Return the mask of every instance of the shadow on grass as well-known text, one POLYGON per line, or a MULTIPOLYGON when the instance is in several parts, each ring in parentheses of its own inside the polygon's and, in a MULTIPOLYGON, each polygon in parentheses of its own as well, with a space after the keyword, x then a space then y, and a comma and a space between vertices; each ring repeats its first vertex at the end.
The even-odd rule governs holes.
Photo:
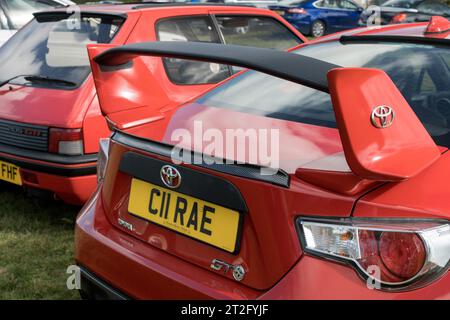
POLYGON ((80 208, 66 205, 56 201, 33 198, 26 195, 21 188, 6 184, 0 184, 0 299, 69 299, 78 298, 78 292, 67 290, 66 285, 67 276, 66 271, 67 267, 73 263, 73 231, 75 218, 80 208))

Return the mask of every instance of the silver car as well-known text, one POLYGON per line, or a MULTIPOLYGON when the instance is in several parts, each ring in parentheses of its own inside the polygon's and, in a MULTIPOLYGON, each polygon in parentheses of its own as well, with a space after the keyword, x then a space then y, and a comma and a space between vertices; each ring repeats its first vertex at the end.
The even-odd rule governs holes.
POLYGON ((76 4, 68 0, 0 0, 0 46, 10 38, 15 32, 32 19, 32 13, 38 11, 47 9, 51 7, 72 5, 76 4))

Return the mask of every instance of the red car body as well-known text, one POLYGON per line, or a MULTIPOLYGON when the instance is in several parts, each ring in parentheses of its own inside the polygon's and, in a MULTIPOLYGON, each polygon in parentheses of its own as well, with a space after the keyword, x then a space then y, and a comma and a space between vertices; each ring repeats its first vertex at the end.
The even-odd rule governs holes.
MULTIPOLYGON (((95 174, 99 139, 111 135, 107 123, 100 109, 92 76, 88 74, 76 88, 47 87, 33 83, 5 83, 0 89, 0 120, 3 129, 0 135, 0 158, 6 168, 2 179, 21 185, 29 189, 36 189, 48 191, 64 201, 73 204, 84 204, 96 187, 97 181, 95 174), (82 152, 76 155, 58 154, 58 144, 65 139, 82 141, 82 152), (20 171, 15 180, 8 178, 8 172, 14 170, 20 171), (58 138, 58 132, 65 136, 58 138), (52 133, 53 128, 60 131, 52 133), (11 134, 14 139, 7 138, 11 134)), ((104 5, 80 7, 82 17, 92 15, 102 17, 114 17, 124 20, 109 44, 114 45, 157 40, 156 23, 168 18, 197 17, 209 17, 229 16, 234 17, 266 17, 283 26, 296 39, 295 44, 307 41, 303 36, 279 16, 267 10, 248 7, 228 6, 195 6, 171 4, 167 5, 104 5)), ((170 102, 182 102, 210 88, 212 84, 179 85, 171 81, 167 75, 161 58, 152 58, 142 59, 145 69, 154 71, 155 80, 146 84, 146 90, 151 90, 154 103, 161 103, 161 107, 170 102)), ((5 62, 5 58, 21 56, 17 50, 25 46, 22 38, 37 26, 36 18, 2 48, 1 54, 4 69, 9 65, 20 65, 21 59, 5 62)), ((47 16, 54 16, 67 12, 65 8, 37 14, 37 19, 43 19, 47 16)), ((2 80, 19 74, 2 70, 2 80)), ((60 76, 65 80, 65 73, 60 76)))
MULTIPOLYGON (((82 293, 91 298, 186 299, 450 299, 450 277, 447 264, 438 277, 419 286, 398 290, 376 290, 369 288, 355 266, 308 249, 308 237, 299 239, 302 217, 327 221, 399 221, 403 223, 414 221, 438 221, 448 226, 450 208, 448 182, 450 178, 450 157, 445 146, 436 145, 392 82, 381 70, 360 68, 341 68, 301 59, 295 60, 309 75, 307 86, 330 93, 338 128, 292 121, 210 106, 216 91, 223 93, 241 78, 246 79, 246 72, 226 81, 198 99, 179 106, 175 103, 165 109, 147 108, 147 116, 138 124, 125 128, 132 119, 123 116, 114 108, 123 96, 120 92, 119 82, 123 71, 104 73, 99 65, 121 65, 144 53, 149 46, 110 49, 104 46, 90 46, 90 53, 103 111, 117 128, 109 146, 109 158, 103 181, 93 196, 79 214, 76 224, 76 260, 82 271, 82 293), (238 237, 239 247, 236 251, 220 249, 141 218, 134 212, 132 190, 137 179, 159 179, 159 168, 165 164, 173 164, 181 173, 188 187, 179 192, 191 192, 200 198, 245 212, 238 237), (169 151, 174 143, 170 136, 178 127, 193 133, 193 123, 201 120, 206 129, 224 130, 242 128, 274 128, 280 131, 280 166, 287 175, 277 175, 265 181, 251 175, 252 169, 232 166, 216 167, 191 164, 174 165, 169 151), (376 130, 369 120, 373 105, 395 105, 397 127, 376 130), (217 267, 217 261, 246 274, 244 278, 217 267), (327 84, 323 67, 330 67, 327 84), (346 162, 352 171, 345 170, 346 162), (309 71, 308 64, 315 64, 309 71)), ((349 31, 299 46, 299 52, 307 56, 310 49, 353 41, 410 43, 424 37, 436 37, 436 33, 427 35, 427 24, 415 24, 349 31)), ((295 69, 295 65, 284 66, 280 61, 291 56, 279 56, 264 61, 266 52, 260 52, 259 59, 247 63, 247 67, 303 84, 301 76, 288 70, 295 69), (276 64, 281 69, 266 69, 270 63, 276 64)), ((231 62, 238 51, 215 53, 207 57, 185 46, 184 56, 173 48, 152 47, 149 54, 187 57, 220 62, 231 62)), ((139 83, 131 80, 126 89, 142 93, 136 100, 128 99, 129 113, 148 101, 139 83)), ((320 51, 319 55, 330 57, 339 51, 320 51)), ((142 73, 137 65, 133 69, 142 78, 152 76, 142 73)), ((448 47, 448 33, 438 35, 448 47)), ((284 82, 284 95, 293 88, 284 82)), ((192 151, 201 152, 205 151, 188 144, 192 151)), ((215 156, 220 158, 225 155, 217 150, 215 156)), ((342 240, 352 241, 345 233, 342 240)), ((282 97, 279 90, 274 102, 282 97)), ((142 119, 138 111, 134 118, 142 119)), ((144 191, 139 197, 148 197, 144 191)), ((391 242, 394 246, 403 240, 391 242)))

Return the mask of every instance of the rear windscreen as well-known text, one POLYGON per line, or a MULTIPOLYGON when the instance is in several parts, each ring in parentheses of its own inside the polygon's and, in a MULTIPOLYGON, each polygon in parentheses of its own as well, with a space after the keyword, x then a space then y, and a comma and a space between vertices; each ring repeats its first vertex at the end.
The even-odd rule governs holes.
MULTIPOLYGON (((345 44, 335 41, 306 46, 294 52, 345 67, 362 67, 382 69, 387 73, 399 89, 437 144, 450 148, 450 51, 447 47, 402 43, 363 43, 345 44)), ((328 127, 336 127, 334 112, 329 94, 291 82, 253 71, 248 71, 211 91, 196 101, 199 103, 212 107, 222 108, 274 118, 328 127)))
MULTIPOLYGON (((0 49, 0 82, 21 75, 32 75, 46 78, 66 80, 68 89, 79 86, 90 73, 90 69, 86 46, 88 44, 109 43, 117 33, 124 20, 123 18, 112 16, 82 16, 75 19, 62 15, 43 19, 33 20, 22 29, 0 49)), ((30 82, 28 77, 17 77, 11 83, 44 86, 52 86, 58 82, 45 81, 41 82, 30 82)))

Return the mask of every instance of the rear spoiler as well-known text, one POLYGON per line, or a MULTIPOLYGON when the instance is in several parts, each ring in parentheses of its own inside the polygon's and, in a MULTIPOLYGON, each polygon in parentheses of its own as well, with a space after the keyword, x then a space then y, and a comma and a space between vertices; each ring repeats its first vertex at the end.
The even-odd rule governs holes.
MULTIPOLYGON (((144 56, 158 56, 220 63, 252 69, 322 91, 330 93, 346 160, 352 172, 360 178, 379 181, 399 181, 413 177, 428 167, 440 157, 440 151, 407 102, 387 74, 383 70, 362 68, 344 68, 319 60, 297 54, 267 49, 208 43, 180 42, 150 42, 125 45, 104 50, 99 54, 99 48, 88 46, 92 62, 93 73, 102 109, 107 116, 118 108, 110 96, 103 96, 101 91, 108 86, 107 79, 112 80, 112 73, 121 79, 123 84, 134 88, 139 87, 143 88, 142 80, 138 84, 135 78, 126 79, 130 69, 135 68, 134 63, 140 60, 135 57, 144 56)), ((114 92, 112 88, 107 88, 108 92, 114 92)), ((116 91, 122 89, 116 86, 116 91)))
POLYGON ((108 12, 100 11, 84 10, 80 12, 74 11, 76 10, 69 7, 64 10, 65 11, 54 9, 55 10, 33 12, 33 15, 38 22, 58 21, 60 20, 69 18, 79 13, 83 17, 96 17, 100 18, 105 17, 112 17, 126 19, 128 14, 119 12, 108 12))

